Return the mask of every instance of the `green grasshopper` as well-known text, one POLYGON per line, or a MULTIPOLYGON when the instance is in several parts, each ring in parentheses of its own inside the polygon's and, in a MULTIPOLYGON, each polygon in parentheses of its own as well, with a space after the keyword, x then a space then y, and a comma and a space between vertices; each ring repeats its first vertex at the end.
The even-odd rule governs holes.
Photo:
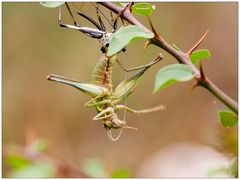
POLYGON ((90 107, 95 107, 98 114, 92 120, 102 120, 103 126, 107 131, 107 132, 112 129, 126 128, 131 129, 137 129, 126 125, 126 121, 119 119, 116 113, 119 110, 125 110, 132 113, 146 113, 165 109, 163 105, 155 107, 150 109, 136 110, 130 108, 124 105, 120 104, 123 101, 134 91, 144 73, 148 69, 153 65, 157 63, 162 59, 162 55, 160 53, 152 62, 143 66, 137 67, 130 70, 136 70, 141 69, 135 74, 127 78, 120 83, 113 92, 112 77, 112 68, 113 64, 116 60, 116 56, 111 57, 107 57, 103 54, 98 62, 93 72, 91 83, 86 83, 76 80, 52 74, 47 77, 48 80, 57 82, 69 85, 78 89, 79 90, 92 97, 93 98, 84 105, 90 107))

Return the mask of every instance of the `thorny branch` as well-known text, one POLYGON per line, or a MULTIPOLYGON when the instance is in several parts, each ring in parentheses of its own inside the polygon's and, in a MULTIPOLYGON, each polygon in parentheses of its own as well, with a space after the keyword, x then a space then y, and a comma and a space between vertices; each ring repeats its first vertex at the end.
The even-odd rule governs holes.
MULTIPOLYGON (((181 51, 179 51, 174 48, 161 37, 154 28, 149 18, 150 25, 155 35, 154 38, 149 41, 148 45, 153 44, 163 49, 176 58, 176 60, 180 63, 188 65, 191 68, 195 75, 195 80, 196 78, 197 82, 195 86, 201 86, 207 89, 208 90, 223 103, 234 112, 238 114, 238 106, 237 102, 232 99, 221 90, 203 73, 202 67, 201 65, 200 70, 192 63, 190 59, 190 55, 200 44, 204 38, 206 36, 207 32, 203 35, 201 39, 188 51, 185 53, 181 51)), ((100 4, 110 10, 117 14, 121 13, 121 17, 125 20, 129 22, 130 24, 137 25, 143 29, 143 30, 147 32, 151 31, 142 24, 134 17, 130 11, 128 11, 122 12, 123 8, 118 6, 113 3, 109 2, 101 2, 98 4, 100 4)))

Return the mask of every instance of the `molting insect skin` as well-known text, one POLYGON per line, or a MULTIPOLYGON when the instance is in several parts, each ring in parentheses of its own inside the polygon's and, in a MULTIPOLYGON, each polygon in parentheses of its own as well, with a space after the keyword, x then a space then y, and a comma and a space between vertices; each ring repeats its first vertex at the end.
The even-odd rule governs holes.
POLYGON ((147 65, 143 66, 137 73, 129 77, 120 83, 115 89, 115 91, 112 90, 112 74, 111 67, 115 60, 107 57, 103 56, 97 64, 94 71, 91 81, 98 84, 85 83, 68 78, 56 75, 49 75, 47 79, 53 81, 65 84, 72 86, 85 93, 91 96, 93 98, 84 105, 90 107, 95 107, 98 113, 92 120, 101 120, 103 124, 103 127, 107 130, 123 128, 137 129, 126 125, 126 122, 119 119, 116 113, 119 110, 125 110, 132 113, 147 113, 162 110, 166 108, 161 105, 153 108, 141 110, 135 110, 123 105, 119 105, 122 101, 126 99, 134 90, 138 84, 145 71, 158 62, 162 59, 162 55, 158 55, 152 62, 147 65))
MULTIPOLYGON (((111 18, 112 23, 108 20, 106 16, 99 10, 99 7, 95 5, 98 19, 99 22, 97 22, 93 19, 85 14, 81 12, 78 12, 76 13, 94 25, 97 29, 93 28, 87 27, 82 26, 76 22, 72 12, 67 2, 65 2, 65 4, 70 15, 73 21, 73 24, 67 24, 62 21, 62 6, 59 7, 58 23, 60 27, 68 28, 71 29, 79 31, 93 38, 98 39, 101 46, 101 52, 105 54, 109 45, 110 39, 113 34, 117 29, 117 23, 121 13, 117 15, 118 16, 114 19, 111 10, 110 13, 112 20, 111 18), (108 32, 99 14, 100 11, 101 13, 102 14, 103 14, 107 21, 108 22, 109 22, 112 28, 112 32, 108 32)), ((127 50, 124 47, 122 51, 124 52, 127 50)), ((122 19, 121 19, 124 26, 126 26, 122 19)))
MULTIPOLYGON (((141 110, 135 110, 123 105, 118 104, 127 98, 134 90, 138 84, 145 71, 158 62, 162 59, 162 55, 160 54, 151 62, 145 65, 129 69, 124 68, 122 64, 118 60, 116 55, 110 57, 106 56, 107 51, 109 44, 110 39, 112 35, 116 30, 117 24, 117 20, 120 16, 119 13, 116 19, 112 21, 113 33, 108 33, 100 17, 97 12, 99 24, 95 21, 86 15, 82 13, 78 12, 79 15, 86 19, 94 25, 98 29, 83 27, 77 24, 69 7, 67 2, 65 3, 70 14, 74 22, 74 25, 66 24, 62 22, 61 17, 61 6, 59 9, 59 16, 58 21, 60 26, 72 29, 77 30, 93 38, 99 39, 101 46, 101 50, 103 54, 97 63, 92 74, 91 83, 86 83, 75 80, 68 78, 56 75, 49 75, 47 79, 53 81, 69 85, 76 88, 93 98, 87 102, 84 106, 91 107, 95 107, 98 114, 92 120, 101 120, 104 128, 107 130, 108 137, 112 140, 117 140, 112 137, 111 133, 111 129, 119 129, 125 128, 132 129, 136 130, 136 128, 132 127, 126 125, 126 121, 119 119, 116 113, 118 110, 122 110, 127 111, 133 113, 147 113, 162 110, 166 108, 162 105, 153 108, 141 110), (113 90, 112 79, 112 67, 116 60, 122 69, 127 72, 132 71, 139 70, 138 72, 123 81, 113 90)), ((122 51, 126 51, 124 47, 122 51)))
MULTIPOLYGON (((101 44, 101 49, 102 53, 106 53, 106 48, 108 47, 110 39, 113 33, 111 33, 107 32, 106 28, 98 13, 99 11, 97 6, 97 15, 99 23, 99 24, 93 19, 89 17, 81 12, 77 12, 77 14, 84 18, 94 25, 97 29, 88 27, 84 27, 80 25, 76 22, 72 12, 67 2, 65 4, 70 15, 73 20, 74 25, 64 23, 62 20, 61 14, 62 14, 61 6, 59 7, 59 11, 58 22, 60 27, 63 27, 79 31, 93 38, 99 39, 99 43, 101 44)), ((113 28, 113 32, 115 32, 116 28, 116 24, 117 18, 111 25, 113 28)))

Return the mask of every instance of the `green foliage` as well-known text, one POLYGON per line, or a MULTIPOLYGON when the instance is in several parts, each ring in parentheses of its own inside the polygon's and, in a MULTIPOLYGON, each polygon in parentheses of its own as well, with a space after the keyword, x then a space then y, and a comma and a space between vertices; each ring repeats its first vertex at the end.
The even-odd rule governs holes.
POLYGON ((190 58, 193 64, 196 64, 202 59, 210 58, 211 56, 211 55, 210 51, 209 51, 205 49, 200 49, 202 50, 198 50, 191 53, 190 58))
POLYGON ((148 33, 138 26, 134 25, 129 25, 125 27, 122 27, 114 33, 110 40, 107 56, 112 56, 116 54, 121 51, 124 47, 132 41, 134 40, 141 39, 149 39, 154 37, 154 34, 151 32, 148 33))
POLYGON ((227 174, 227 168, 225 167, 219 167, 217 168, 211 169, 207 171, 207 176, 210 178, 215 178, 220 176, 220 178, 222 174, 223 175, 227 174))
POLYGON ((125 7, 126 7, 128 3, 126 2, 117 2, 120 6, 125 7))
POLYGON ((49 162, 37 162, 33 163, 30 163, 20 168, 17 168, 11 171, 8 176, 12 178, 42 178, 53 177, 55 173, 53 167, 49 162))
POLYGON ((174 49, 178 50, 176 51, 181 51, 181 49, 176 46, 177 45, 173 43, 173 45, 172 45, 174 49))
POLYGON ((120 168, 116 170, 112 173, 111 178, 129 178, 130 177, 130 173, 129 170, 128 170, 125 168, 120 168))
POLYGON ((238 117, 237 114, 234 113, 230 111, 226 111, 222 110, 223 111, 219 111, 219 116, 222 124, 226 127, 232 127, 236 125, 238 121, 238 117))
POLYGON ((181 82, 188 81, 194 78, 194 74, 192 70, 186 65, 180 64, 172 64, 174 65, 170 65, 166 66, 159 70, 157 74, 155 79, 154 92, 156 92, 163 88, 168 86, 178 81, 181 82))
POLYGON ((146 3, 143 2, 135 4, 131 7, 132 11, 132 12, 146 16, 151 14, 156 8, 155 5, 151 5, 150 3, 146 3))
POLYGON ((48 8, 55 8, 60 6, 66 2, 40 2, 41 5, 48 8))
POLYGON ((29 164, 30 162, 29 160, 24 157, 20 155, 14 154, 7 156, 5 160, 6 160, 6 161, 10 167, 16 169, 21 168, 29 164))
POLYGON ((88 159, 83 165, 82 170, 88 175, 92 177, 99 178, 107 177, 107 174, 104 166, 101 161, 100 161, 97 159, 88 159))
POLYGON ((238 176, 238 156, 233 162, 231 165, 227 170, 228 174, 232 176, 233 177, 237 178, 238 176))
POLYGON ((7 165, 8 169, 8 171, 6 174, 7 177, 16 178, 42 178, 53 177, 56 173, 56 168, 53 161, 45 156, 45 158, 41 158, 43 157, 41 153, 47 146, 47 144, 45 140, 40 138, 36 138, 30 143, 25 147, 15 146, 14 147, 20 150, 21 148, 21 152, 16 152, 15 153, 14 148, 6 147, 6 152, 3 158, 3 162, 7 165))
MULTIPOLYGON (((200 49, 202 50, 198 50, 191 53, 190 58, 193 64, 198 64, 201 59, 206 59, 211 57, 211 55, 210 51, 209 51, 205 49, 200 49)), ((172 47, 178 51, 181 51, 180 47, 179 49, 175 44, 171 45, 174 46, 172 47)))

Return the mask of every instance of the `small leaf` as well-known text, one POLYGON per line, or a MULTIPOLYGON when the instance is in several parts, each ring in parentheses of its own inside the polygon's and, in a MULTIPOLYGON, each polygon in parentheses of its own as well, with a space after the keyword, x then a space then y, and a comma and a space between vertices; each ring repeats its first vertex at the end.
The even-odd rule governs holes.
POLYGON ((139 39, 150 39, 154 37, 154 34, 151 32, 146 32, 141 28, 139 26, 133 25, 129 25, 125 27, 122 27, 117 31, 114 33, 110 40, 107 56, 112 56, 116 54, 120 51, 129 43, 134 40, 139 39))
POLYGON ((55 8, 60 6, 66 2, 40 2, 41 5, 48 8, 55 8))
POLYGON ((121 168, 116 170, 112 173, 111 178, 129 178, 130 177, 130 173, 127 169, 123 168, 121 168))
POLYGON ((8 176, 12 178, 46 178, 53 177, 55 173, 55 169, 53 165, 49 162, 35 162, 31 164, 30 164, 18 169, 15 169, 9 172, 8 176))
POLYGON ((123 7, 126 7, 128 3, 124 2, 118 2, 119 5, 123 7))
POLYGON ((193 64, 196 64, 200 61, 198 60, 209 58, 211 57, 211 53, 207 50, 206 49, 202 49, 202 50, 195 51, 191 53, 190 58, 193 64))
POLYGON ((132 12, 146 16, 146 15, 150 15, 156 8, 155 5, 151 5, 150 3, 139 3, 135 4, 131 7, 132 11, 132 12))
POLYGON ((14 154, 10 154, 10 155, 6 157, 6 160, 9 165, 10 166, 12 166, 10 167, 16 169, 26 166, 28 164, 29 164, 30 161, 26 158, 23 156, 14 154))
POLYGON ((222 110, 224 111, 219 111, 219 116, 222 124, 226 127, 231 127, 236 125, 238 121, 238 117, 237 114, 234 113, 230 111, 226 111, 222 110))
POLYGON ((174 49, 178 50, 176 51, 181 51, 181 49, 176 46, 177 45, 173 43, 173 45, 172 45, 174 49))
POLYGON ((107 177, 107 174, 105 168, 103 164, 100 160, 96 159, 92 159, 94 158, 90 159, 89 159, 85 162, 84 163, 82 169, 86 174, 92 177, 98 178, 102 178, 107 177))
POLYGON ((166 66, 159 70, 156 76, 155 81, 154 89, 154 93, 165 87, 169 86, 169 85, 174 83, 178 81, 182 82, 187 81, 188 81, 194 78, 194 74, 192 70, 186 65, 180 64, 172 64, 174 65, 170 65, 166 66))

